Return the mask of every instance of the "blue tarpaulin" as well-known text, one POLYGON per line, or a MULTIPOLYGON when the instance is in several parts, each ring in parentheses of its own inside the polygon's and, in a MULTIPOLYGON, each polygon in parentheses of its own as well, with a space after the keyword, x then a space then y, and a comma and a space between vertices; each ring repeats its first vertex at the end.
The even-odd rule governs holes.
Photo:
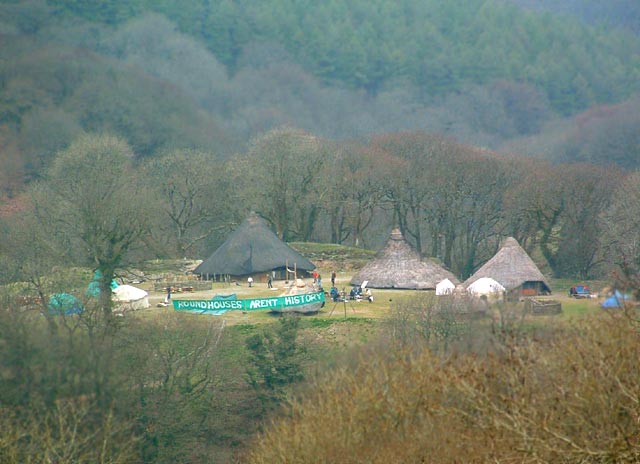
POLYGON ((68 293, 64 293, 51 294, 48 304, 49 313, 53 315, 74 315, 82 313, 83 309, 82 305, 76 297, 68 293))
MULTIPOLYGON (((100 293, 100 286, 99 282, 102 277, 102 273, 99 269, 94 272, 93 280, 89 284, 86 291, 86 295, 90 297, 98 297, 100 293)), ((113 279, 110 284, 111 289, 113 290, 118 287, 118 283, 113 279)))

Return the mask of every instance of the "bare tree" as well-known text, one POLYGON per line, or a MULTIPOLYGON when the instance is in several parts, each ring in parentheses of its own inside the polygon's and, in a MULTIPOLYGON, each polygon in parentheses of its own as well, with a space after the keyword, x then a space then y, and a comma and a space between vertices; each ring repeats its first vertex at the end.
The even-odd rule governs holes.
POLYGON ((227 200, 231 183, 226 173, 225 164, 210 153, 187 150, 177 150, 158 158, 153 158, 146 166, 150 189, 158 192, 160 220, 156 228, 167 234, 172 252, 178 257, 191 256, 197 244, 211 235, 214 229, 213 225, 214 219, 228 217, 230 204, 227 200))
POLYGON ((605 247, 610 263, 614 265, 636 269, 640 269, 640 173, 636 172, 627 176, 613 192, 610 208, 602 213, 602 225, 604 232, 601 237, 602 246, 605 247))
POLYGON ((106 135, 87 135, 80 138, 57 156, 40 190, 34 191, 33 200, 40 227, 59 244, 64 244, 73 258, 84 264, 90 264, 101 271, 100 286, 100 306, 106 316, 110 316, 112 307, 110 286, 116 267, 122 264, 128 254, 148 233, 148 211, 142 182, 132 161, 133 155, 128 145, 120 139, 106 135))
POLYGON ((243 184, 247 201, 251 208, 257 210, 274 225, 277 235, 286 241, 295 238, 308 241, 315 226, 326 189, 321 182, 323 168, 329 155, 328 146, 320 139, 297 129, 282 128, 271 131, 256 139, 249 151, 245 165, 248 169, 243 174, 243 184))
POLYGON ((386 171, 385 161, 379 152, 367 147, 349 145, 340 150, 334 160, 331 183, 333 188, 330 193, 331 201, 327 203, 327 208, 330 213, 332 224, 332 234, 337 234, 342 227, 343 241, 351 237, 354 246, 364 246, 364 233, 371 224, 380 208, 385 195, 384 182, 386 171))

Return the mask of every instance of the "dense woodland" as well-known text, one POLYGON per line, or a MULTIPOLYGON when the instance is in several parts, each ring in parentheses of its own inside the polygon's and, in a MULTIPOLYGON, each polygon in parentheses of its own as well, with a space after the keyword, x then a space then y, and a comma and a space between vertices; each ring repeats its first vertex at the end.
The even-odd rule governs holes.
POLYGON ((640 43, 637 6, 631 1, 616 0, 605 13, 597 0, 554 2, 506 1, 251 1, 27 0, 0 3, 0 430, 0 462, 377 462, 629 462, 639 462, 638 313, 526 324, 505 304, 484 322, 460 317, 472 303, 439 303, 426 293, 385 302, 386 321, 282 318, 269 324, 241 324, 229 329, 219 320, 188 319, 172 313, 113 317, 110 283, 117 272, 178 258, 204 258, 253 210, 263 216, 283 240, 379 249, 396 225, 424 257, 436 258, 463 280, 495 253, 503 237, 514 236, 550 278, 601 279, 638 294, 640 261, 640 43), (64 291, 82 295, 95 268, 101 270, 98 298, 83 297, 84 311, 77 317, 60 317, 47 309, 48 296, 64 291), (15 298, 35 300, 36 311, 24 311, 15 298), (291 386, 312 396, 292 399, 291 386), (345 340, 366 345, 352 352, 345 340))
POLYGON ((138 157, 151 157, 171 148, 198 148, 223 157, 246 151, 250 140, 263 132, 286 124, 332 140, 360 139, 401 130, 420 130, 450 136, 463 143, 509 153, 522 153, 554 161, 584 161, 602 165, 614 162, 628 169, 637 167, 638 84, 640 80, 638 52, 640 41, 633 27, 634 2, 618 2, 621 13, 605 24, 582 20, 598 8, 595 1, 572 2, 572 15, 558 15, 497 1, 451 2, 406 0, 399 4, 382 1, 316 2, 273 0, 255 5, 250 2, 156 2, 121 0, 98 6, 94 2, 27 0, 3 2, 0 8, 1 57, 0 62, 0 131, 2 192, 13 196, 25 183, 41 175, 53 155, 83 132, 108 132, 126 139, 138 157))

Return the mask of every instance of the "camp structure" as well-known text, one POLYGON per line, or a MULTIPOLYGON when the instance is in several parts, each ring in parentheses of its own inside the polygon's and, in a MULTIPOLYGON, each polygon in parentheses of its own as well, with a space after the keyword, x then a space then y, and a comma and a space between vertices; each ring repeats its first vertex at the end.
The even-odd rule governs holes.
POLYGON ((364 281, 368 281, 367 287, 382 289, 395 289, 435 290, 437 284, 445 279, 449 279, 454 285, 459 282, 453 274, 434 262, 422 259, 419 254, 404 238, 400 230, 396 228, 391 231, 390 237, 386 245, 376 256, 373 261, 367 264, 351 279, 350 284, 354 286, 361 286, 364 281))
POLYGON ((491 278, 500 283, 506 290, 508 297, 534 296, 548 294, 552 292, 544 276, 534 262, 513 237, 508 237, 496 254, 463 283, 464 287, 468 289, 476 281, 484 277, 491 278))
POLYGON ((305 276, 316 267, 312 262, 293 249, 278 237, 269 227, 266 221, 253 212, 239 227, 230 234, 222 245, 217 249, 192 272, 204 279, 211 280, 222 280, 227 277, 234 279, 246 278, 250 276, 257 276, 256 281, 266 281, 266 274, 270 272, 273 278, 287 280, 294 277, 289 272, 295 270, 298 277, 305 276))
POLYGON ((624 294, 618 290, 616 290, 602 302, 600 306, 604 309, 623 308, 627 302, 631 301, 632 299, 631 295, 627 294, 624 294))
POLYGON ((119 285, 112 290, 113 294, 113 299, 115 310, 125 311, 126 310, 136 310, 149 308, 148 294, 145 290, 129 285, 119 285))
POLYGON ((66 292, 62 292, 51 295, 48 302, 49 315, 77 315, 83 313, 83 307, 79 300, 74 296, 66 292))
POLYGON ((467 292, 473 296, 482 297, 493 297, 500 298, 503 296, 506 289, 500 283, 493 279, 488 277, 483 277, 478 279, 471 284, 466 288, 467 292))
POLYGON ((445 279, 436 284, 435 292, 437 296, 452 295, 456 287, 454 283, 450 279, 446 278, 445 279))

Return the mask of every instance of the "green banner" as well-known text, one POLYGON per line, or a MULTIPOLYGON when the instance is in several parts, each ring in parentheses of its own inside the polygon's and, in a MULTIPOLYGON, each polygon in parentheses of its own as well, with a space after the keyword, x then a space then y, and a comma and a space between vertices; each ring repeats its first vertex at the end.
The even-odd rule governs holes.
POLYGON ((325 293, 321 291, 319 292, 295 295, 262 298, 229 300, 187 300, 173 299, 174 310, 197 311, 244 310, 242 311, 261 310, 281 310, 287 308, 295 310, 295 307, 310 305, 325 302, 325 293))

